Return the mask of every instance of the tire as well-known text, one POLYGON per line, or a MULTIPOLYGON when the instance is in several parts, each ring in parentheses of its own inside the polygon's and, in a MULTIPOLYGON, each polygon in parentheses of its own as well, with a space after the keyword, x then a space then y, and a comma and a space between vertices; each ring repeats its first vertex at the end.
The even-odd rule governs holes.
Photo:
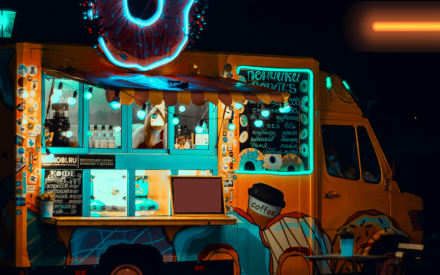
POLYGON ((101 275, 118 275, 122 274, 131 275, 161 275, 161 265, 163 261, 163 257, 157 249, 151 246, 143 245, 139 245, 117 245, 109 247, 107 251, 102 254, 99 262, 100 272, 101 275), (126 273, 120 272, 124 269, 127 269, 126 273))
MULTIPOLYGON (((383 237, 376 242, 370 251, 369 255, 384 255, 393 256, 398 249, 398 243, 409 243, 409 241, 406 237, 399 235, 391 235, 383 237)), ((395 265, 396 261, 396 257, 392 257, 387 260, 383 262, 376 263, 370 262, 372 263, 366 262, 362 270, 362 274, 393 275, 393 274, 398 275, 404 274, 401 264, 395 265), (379 274, 378 270, 381 270, 381 273, 379 274)))

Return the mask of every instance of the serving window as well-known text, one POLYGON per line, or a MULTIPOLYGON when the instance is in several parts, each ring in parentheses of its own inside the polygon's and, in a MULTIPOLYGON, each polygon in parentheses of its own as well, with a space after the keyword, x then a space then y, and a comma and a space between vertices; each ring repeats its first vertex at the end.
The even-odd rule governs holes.
POLYGON ((91 208, 91 217, 108 217, 127 216, 127 202, 128 200, 127 170, 103 170, 93 169, 90 176, 91 178, 90 185, 91 183, 91 200, 90 204, 91 208))
POLYGON ((88 127, 87 131, 88 141, 88 148, 99 149, 122 149, 122 143, 121 133, 122 129, 122 108, 112 108, 107 102, 104 89, 94 87, 85 85, 85 89, 86 93, 92 93, 93 97, 88 102, 88 127))
MULTIPOLYGON (((44 117, 42 122, 51 126, 45 130, 45 146, 51 148, 51 153, 76 153, 80 154, 89 153, 115 153, 172 154, 188 155, 190 149, 192 154, 217 154, 214 148, 216 131, 215 106, 206 101, 201 107, 193 104, 185 105, 178 102, 176 106, 168 107, 163 102, 159 105, 152 105, 149 101, 141 106, 134 101, 131 105, 126 105, 108 101, 105 89, 66 79, 60 79, 44 76, 43 89, 45 101, 41 111, 44 117)), ((28 127, 29 122, 32 118, 31 114, 24 114, 22 119, 23 123, 22 127, 28 127)), ((36 103, 36 110, 40 106, 36 103)))

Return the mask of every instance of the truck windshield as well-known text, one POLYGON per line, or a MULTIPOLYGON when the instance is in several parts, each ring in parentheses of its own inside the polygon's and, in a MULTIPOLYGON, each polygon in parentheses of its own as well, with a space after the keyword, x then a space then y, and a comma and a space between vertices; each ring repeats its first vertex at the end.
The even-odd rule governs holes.
POLYGON ((329 175, 336 177, 345 178, 353 180, 358 180, 360 177, 357 149, 355 127, 351 126, 327 125, 322 125, 322 134, 324 149, 326 168, 329 175))

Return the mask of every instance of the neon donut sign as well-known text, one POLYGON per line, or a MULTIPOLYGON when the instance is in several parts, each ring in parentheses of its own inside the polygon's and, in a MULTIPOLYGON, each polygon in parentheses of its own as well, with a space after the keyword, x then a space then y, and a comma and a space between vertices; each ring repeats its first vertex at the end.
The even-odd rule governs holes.
POLYGON ((98 0, 96 7, 96 13, 102 18, 100 21, 100 31, 101 35, 98 38, 99 46, 110 61, 114 64, 121 67, 136 69, 140 71, 148 71, 165 65, 173 60, 178 56, 188 43, 189 25, 189 14, 192 6, 196 0, 182 0, 171 2, 161 0, 157 0, 157 8, 153 16, 147 20, 143 20, 139 18, 134 18, 129 11, 127 0, 118 1, 98 0))

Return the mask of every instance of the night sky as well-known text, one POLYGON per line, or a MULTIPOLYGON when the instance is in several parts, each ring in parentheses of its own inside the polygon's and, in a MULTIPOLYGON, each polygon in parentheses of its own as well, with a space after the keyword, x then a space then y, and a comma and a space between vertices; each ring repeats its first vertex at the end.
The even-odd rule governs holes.
MULTIPOLYGON (((195 48, 201 51, 223 51, 242 53, 312 57, 319 61, 321 70, 338 75, 349 83, 352 91, 360 100, 359 104, 370 121, 390 164, 396 161, 396 177, 401 189, 422 196, 425 200, 425 206, 432 214, 438 210, 435 195, 439 193, 438 180, 432 171, 436 171, 440 165, 438 158, 440 151, 437 128, 440 127, 436 115, 438 108, 440 74, 439 70, 440 56, 439 52, 415 52, 411 53, 393 52, 353 52, 348 46, 344 33, 345 16, 351 1, 346 1, 240 0, 210 0, 210 6, 205 15, 207 26, 197 41, 195 48), (371 105, 370 115, 366 110, 366 101, 380 101, 371 105)), ((12 41, 52 42, 89 44, 93 43, 85 29, 80 1, 43 0, 38 1, 22 0, 20 1, 2 1, 0 7, 16 9, 17 14, 12 41)), ((143 7, 148 0, 132 2, 133 6, 143 7)), ((436 232, 440 229, 427 229, 436 232)))

